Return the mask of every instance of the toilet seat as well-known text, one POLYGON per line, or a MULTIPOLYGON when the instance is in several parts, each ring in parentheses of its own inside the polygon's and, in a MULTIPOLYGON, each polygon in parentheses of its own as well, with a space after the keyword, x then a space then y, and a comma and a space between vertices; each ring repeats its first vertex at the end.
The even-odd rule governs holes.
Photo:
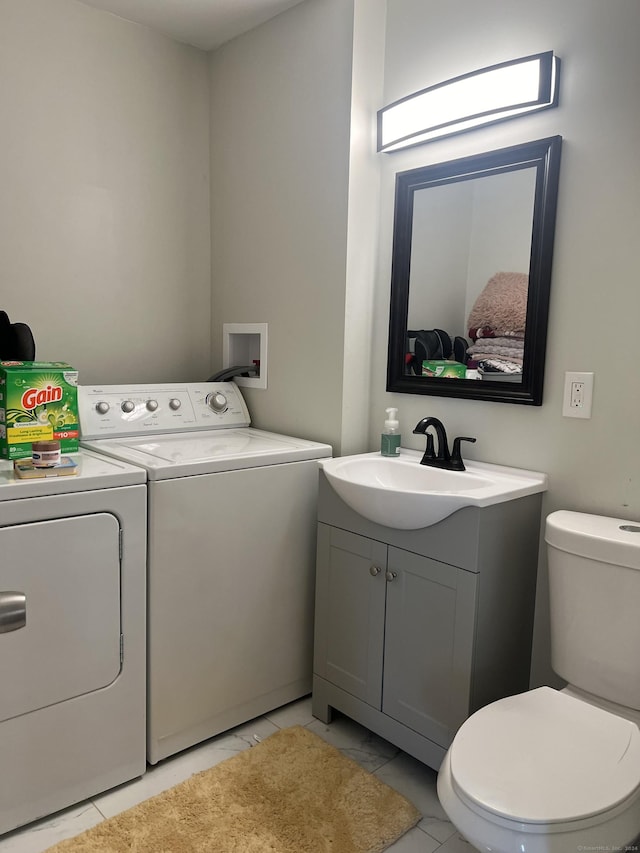
POLYGON ((458 795, 486 815, 527 824, 553 824, 580 821, 613 809, 631 796, 640 786, 640 731, 634 723, 548 687, 543 687, 498 701, 481 709, 465 721, 459 730, 449 751, 452 786, 458 795))

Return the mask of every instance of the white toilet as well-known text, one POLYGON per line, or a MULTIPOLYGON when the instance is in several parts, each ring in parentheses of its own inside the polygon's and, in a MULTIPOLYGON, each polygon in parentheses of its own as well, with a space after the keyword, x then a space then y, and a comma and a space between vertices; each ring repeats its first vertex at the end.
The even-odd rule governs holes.
POLYGON ((559 510, 546 519, 550 593, 552 667, 570 685, 559 691, 546 686, 492 703, 473 714, 460 728, 444 759, 438 778, 438 796, 449 818, 467 840, 479 850, 494 853, 574 853, 579 850, 623 850, 640 835, 640 527, 623 520, 559 510))

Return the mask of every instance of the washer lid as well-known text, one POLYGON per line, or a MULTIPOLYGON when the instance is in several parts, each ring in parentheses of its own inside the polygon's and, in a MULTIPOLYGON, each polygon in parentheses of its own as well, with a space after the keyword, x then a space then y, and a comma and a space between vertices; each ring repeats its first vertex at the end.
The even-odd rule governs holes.
POLYGON ((628 797, 640 783, 640 732, 634 723, 548 687, 544 687, 498 701, 477 711, 460 728, 451 747, 450 758, 453 782, 460 792, 483 809, 508 819, 530 823, 551 823, 585 818, 610 809, 628 797))
POLYGON ((86 442, 87 447, 146 468, 150 480, 166 479, 320 458, 332 455, 330 446, 310 441, 250 428, 240 428, 138 436, 86 442))

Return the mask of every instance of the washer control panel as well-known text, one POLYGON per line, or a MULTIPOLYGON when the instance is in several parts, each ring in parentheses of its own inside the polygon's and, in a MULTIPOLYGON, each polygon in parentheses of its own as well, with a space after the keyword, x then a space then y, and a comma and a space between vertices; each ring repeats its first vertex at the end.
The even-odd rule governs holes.
POLYGON ((186 432, 192 430, 246 427, 250 425, 250 418, 244 399, 234 382, 204 382, 166 385, 128 385, 78 386, 78 398, 82 439, 91 439, 138 435, 149 433, 186 432))

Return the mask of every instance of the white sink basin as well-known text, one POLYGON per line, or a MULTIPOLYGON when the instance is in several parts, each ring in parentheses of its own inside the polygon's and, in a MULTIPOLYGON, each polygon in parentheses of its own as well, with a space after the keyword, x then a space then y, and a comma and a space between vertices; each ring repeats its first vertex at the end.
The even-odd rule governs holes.
POLYGON ((400 457, 391 458, 372 453, 322 460, 320 463, 332 487, 345 503, 358 513, 373 522, 397 529, 416 529, 431 526, 466 506, 483 507, 547 490, 547 478, 545 474, 481 462, 465 461, 466 471, 462 472, 444 470, 420 464, 423 453, 402 448, 400 457))

